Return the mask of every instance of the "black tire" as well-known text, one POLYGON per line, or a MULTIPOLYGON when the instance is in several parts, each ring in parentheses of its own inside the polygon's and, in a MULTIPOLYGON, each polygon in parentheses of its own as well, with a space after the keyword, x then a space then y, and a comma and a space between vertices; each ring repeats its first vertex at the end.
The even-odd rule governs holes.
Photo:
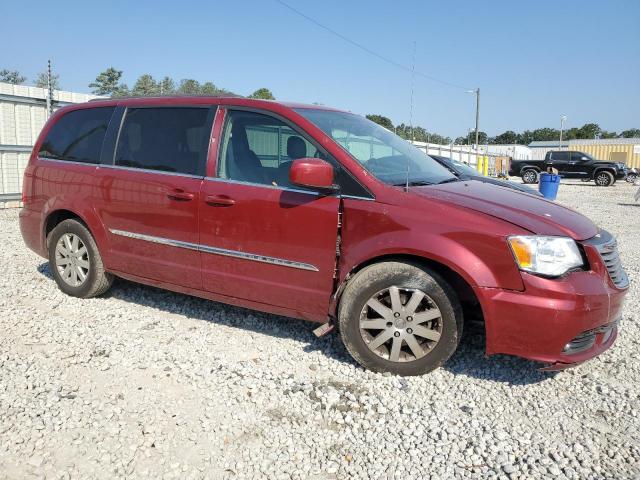
POLYGON ((537 184, 539 181, 539 174, 536 170, 532 169, 527 169, 522 172, 522 177, 523 183, 528 184, 537 184))
POLYGON ((595 174, 594 180, 597 186, 601 186, 606 187, 613 185, 615 181, 615 176, 610 172, 605 170, 601 170, 595 174))
POLYGON ((81 223, 76 220, 69 219, 61 222, 52 230, 47 238, 50 270, 59 288, 68 295, 81 298, 89 298, 101 295, 109 289, 113 281, 113 275, 106 272, 96 244, 89 230, 81 223), (57 261, 56 249, 63 236, 68 234, 78 237, 86 249, 86 253, 83 257, 83 262, 88 262, 88 267, 85 278, 80 284, 75 286, 68 283, 62 276, 57 261))
POLYGON ((637 179, 637 175, 635 174, 630 174, 626 176, 626 181, 633 184, 637 179))
MULTIPOLYGON (((414 264, 396 261, 390 261, 365 267, 350 280, 341 297, 338 314, 338 321, 342 340, 347 350, 360 365, 377 372, 388 372, 402 376, 421 375, 438 368, 446 362, 456 350, 462 334, 463 316, 459 300, 453 289, 437 273, 414 264), (396 285, 400 289, 418 290, 427 296, 428 302, 432 302, 440 309, 440 316, 437 320, 441 338, 422 357, 408 361, 392 361, 381 356, 369 348, 361 332, 360 320, 368 301, 379 292, 396 285)), ((405 351, 410 347, 402 338, 400 343, 405 351)), ((408 305, 408 299, 403 306, 408 305)))

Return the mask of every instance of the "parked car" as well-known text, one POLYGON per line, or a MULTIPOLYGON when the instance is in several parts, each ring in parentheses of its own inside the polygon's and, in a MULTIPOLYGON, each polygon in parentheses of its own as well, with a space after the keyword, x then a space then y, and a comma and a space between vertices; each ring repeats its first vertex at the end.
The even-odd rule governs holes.
POLYGON ((442 365, 457 348, 466 322, 480 318, 486 331, 486 353, 516 355, 547 363, 550 369, 562 369, 599 355, 614 343, 628 282, 619 259, 614 238, 577 212, 549 201, 485 183, 461 181, 450 171, 396 135, 360 116, 326 107, 222 97, 171 97, 104 100, 64 107, 51 116, 36 142, 24 175, 20 229, 27 246, 48 260, 52 274, 62 292, 85 299, 107 292, 115 276, 230 304, 321 323, 316 331, 327 332, 337 323, 345 347, 363 367, 404 375, 422 374, 442 365))
POLYGON ((528 186, 500 179, 485 176, 473 168, 463 162, 442 156, 434 155, 429 155, 439 163, 447 168, 461 180, 474 180, 503 187, 508 188, 529 194, 542 197, 543 195, 538 191, 528 186))
POLYGON ((509 175, 522 177, 524 183, 538 183, 540 173, 554 167, 563 178, 581 179, 585 181, 594 181, 597 186, 611 186, 617 180, 626 178, 627 168, 624 163, 603 161, 597 160, 585 152, 561 150, 548 151, 544 160, 511 160, 509 175))

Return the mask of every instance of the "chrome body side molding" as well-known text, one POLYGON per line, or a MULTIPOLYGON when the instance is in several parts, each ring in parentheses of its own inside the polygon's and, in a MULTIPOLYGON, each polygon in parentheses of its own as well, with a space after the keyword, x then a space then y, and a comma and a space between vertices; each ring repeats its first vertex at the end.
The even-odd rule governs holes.
POLYGON ((319 271, 319 269, 313 265, 280 258, 220 248, 186 242, 143 234, 114 229, 108 229, 112 234, 144 241, 193 250, 211 254, 237 258, 287 267, 310 271, 319 271))

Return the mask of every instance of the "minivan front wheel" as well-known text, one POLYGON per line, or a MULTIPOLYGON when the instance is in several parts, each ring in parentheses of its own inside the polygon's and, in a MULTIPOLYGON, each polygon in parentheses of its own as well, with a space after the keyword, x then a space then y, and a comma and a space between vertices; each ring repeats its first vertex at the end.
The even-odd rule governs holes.
POLYGON ((59 288, 68 295, 83 298, 88 298, 100 295, 108 290, 113 281, 113 276, 105 271, 97 246, 89 230, 81 223, 76 220, 70 219, 61 222, 52 230, 48 237, 48 248, 50 269, 59 288))
POLYGON ((400 375, 418 375, 427 373, 443 365, 457 348, 462 331, 462 311, 455 292, 437 273, 410 263, 398 262, 385 262, 369 266, 360 271, 350 280, 342 296, 339 309, 339 325, 343 343, 355 360, 366 368, 379 372, 389 372, 400 375))
POLYGON ((597 173, 595 177, 595 181, 596 185, 601 186, 610 186, 614 184, 615 179, 612 173, 607 171, 601 171, 597 173))

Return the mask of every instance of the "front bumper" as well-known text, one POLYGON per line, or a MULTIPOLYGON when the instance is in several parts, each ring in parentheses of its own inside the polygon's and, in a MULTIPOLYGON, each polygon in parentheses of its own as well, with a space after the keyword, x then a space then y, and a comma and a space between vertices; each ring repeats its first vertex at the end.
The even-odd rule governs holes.
POLYGON ((522 272, 525 288, 522 292, 491 288, 474 287, 483 310, 487 339, 486 351, 488 355, 500 353, 514 355, 550 364, 549 369, 557 370, 578 364, 597 356, 612 346, 617 337, 623 302, 627 289, 617 287, 611 279, 595 247, 585 244, 585 250, 592 270, 573 272, 560 279, 547 279, 522 272), (593 341, 584 339, 594 333, 593 341), (573 341, 577 348, 570 348, 573 341))

